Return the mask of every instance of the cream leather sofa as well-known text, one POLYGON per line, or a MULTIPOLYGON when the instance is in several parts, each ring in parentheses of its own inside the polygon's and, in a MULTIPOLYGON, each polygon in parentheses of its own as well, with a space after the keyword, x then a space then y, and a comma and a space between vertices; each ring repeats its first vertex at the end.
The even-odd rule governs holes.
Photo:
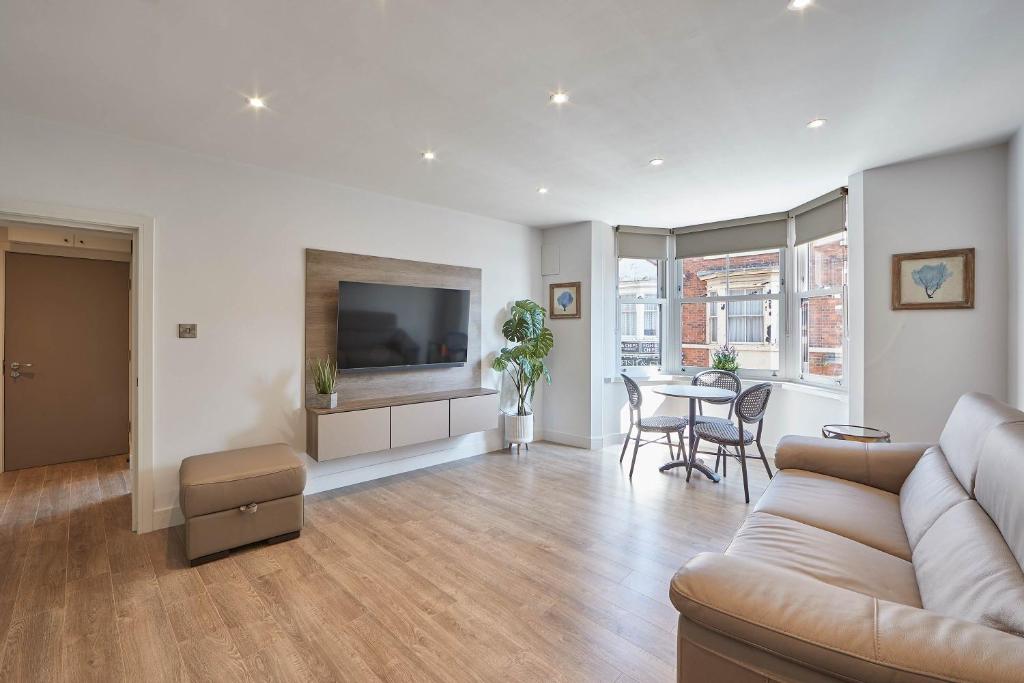
POLYGON ((776 476, 724 554, 702 553, 688 562, 673 579, 669 595, 679 611, 678 681, 919 681, 1024 682, 1024 414, 981 394, 967 394, 955 406, 936 445, 867 444, 788 436, 777 446, 776 476))

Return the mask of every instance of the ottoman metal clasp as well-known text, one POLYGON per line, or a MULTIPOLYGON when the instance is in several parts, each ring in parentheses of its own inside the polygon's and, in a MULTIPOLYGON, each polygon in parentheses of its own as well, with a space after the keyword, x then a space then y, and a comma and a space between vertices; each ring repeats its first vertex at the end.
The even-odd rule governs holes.
POLYGON ((239 507, 239 511, 247 513, 252 514, 256 512, 258 508, 258 504, 254 502, 244 505, 239 507))

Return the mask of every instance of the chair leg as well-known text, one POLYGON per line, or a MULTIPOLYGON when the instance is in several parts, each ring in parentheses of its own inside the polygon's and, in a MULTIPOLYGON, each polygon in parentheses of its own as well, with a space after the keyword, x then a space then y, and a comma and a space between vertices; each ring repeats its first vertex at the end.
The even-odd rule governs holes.
POLYGON ((638 428, 638 433, 634 441, 634 446, 632 460, 629 475, 630 480, 634 471, 637 454, 640 443, 640 438, 641 434, 638 428))
POLYGON ((620 464, 622 463, 630 437, 632 430, 633 425, 630 423, 623 445, 620 455, 620 464))
POLYGON ((740 453, 740 459, 744 489, 745 499, 746 503, 750 503, 749 492, 746 463, 745 447, 743 443, 740 443, 739 447, 740 453))
POLYGON ((694 442, 691 451, 687 456, 686 465, 686 469, 687 473, 686 478, 686 482, 689 482, 692 474, 692 459, 695 458, 699 450, 700 441, 699 436, 694 442))
POLYGON ((725 477, 727 476, 727 465, 730 455, 725 447, 719 446, 719 450, 722 454, 722 476, 725 477))
POLYGON ((760 441, 755 442, 760 453, 760 457, 765 467, 767 473, 770 479, 774 477, 767 460, 766 456, 760 441))
MULTIPOLYGON (((722 464, 726 457, 727 457, 721 445, 717 447, 716 459, 714 471, 717 473, 719 470, 720 464, 722 464)), ((724 470, 723 475, 724 477, 724 470)))

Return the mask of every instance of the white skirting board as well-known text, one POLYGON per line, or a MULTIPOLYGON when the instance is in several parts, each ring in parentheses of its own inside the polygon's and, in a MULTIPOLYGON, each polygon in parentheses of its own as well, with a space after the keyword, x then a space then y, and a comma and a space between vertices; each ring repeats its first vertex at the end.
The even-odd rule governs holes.
MULTIPOLYGON (((387 477, 492 452, 498 452, 505 448, 501 430, 494 430, 431 442, 375 454, 367 454, 321 463, 306 456, 308 471, 304 495, 310 495, 387 477)), ((154 530, 184 524, 184 519, 178 505, 154 510, 154 530)), ((538 431, 535 436, 538 441, 544 436, 538 431)))
MULTIPOLYGON (((591 437, 565 433, 548 430, 544 430, 543 439, 551 442, 591 450, 596 450, 602 448, 604 439, 600 437, 591 437)), ((535 440, 541 440, 537 436, 535 440)))

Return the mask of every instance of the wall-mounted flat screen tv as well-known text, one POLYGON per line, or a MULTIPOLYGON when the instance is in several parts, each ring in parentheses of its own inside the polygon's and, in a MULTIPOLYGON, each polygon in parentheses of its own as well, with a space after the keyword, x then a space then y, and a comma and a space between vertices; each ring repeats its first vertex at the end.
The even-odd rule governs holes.
POLYGON ((338 295, 337 357, 339 370, 343 372, 407 368, 457 366, 464 365, 468 358, 469 290, 340 281, 338 295))

